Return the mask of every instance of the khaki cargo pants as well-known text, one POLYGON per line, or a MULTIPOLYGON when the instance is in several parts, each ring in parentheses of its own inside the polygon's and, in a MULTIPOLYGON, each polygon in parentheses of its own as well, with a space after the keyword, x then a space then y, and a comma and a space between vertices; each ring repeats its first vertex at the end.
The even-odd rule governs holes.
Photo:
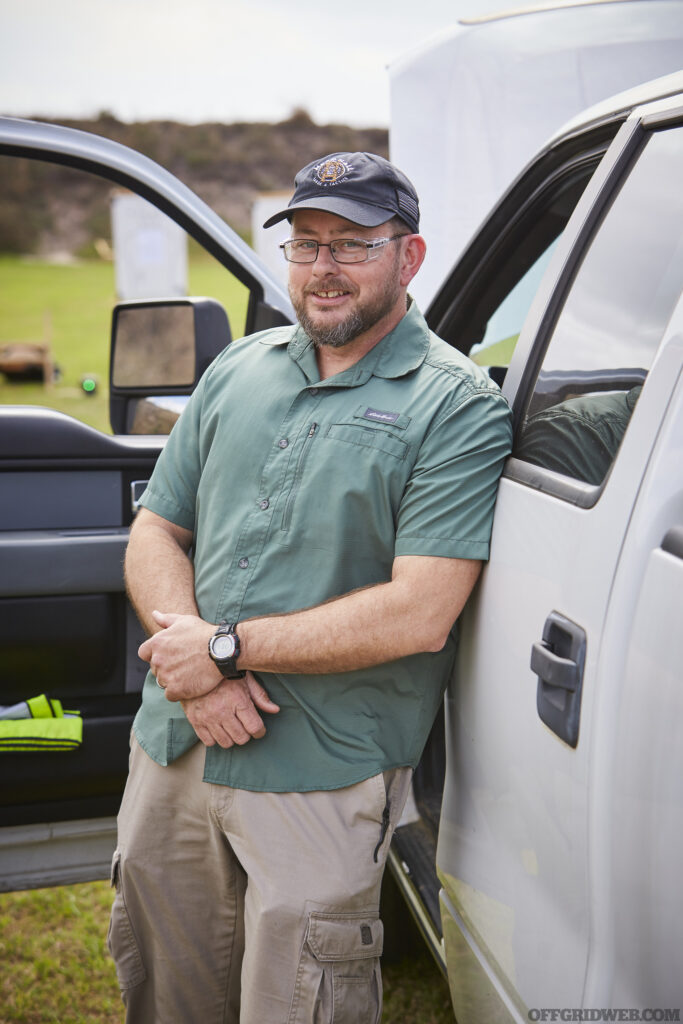
POLYGON ((129 778, 119 816, 119 840, 111 871, 116 891, 109 932, 109 948, 115 960, 128 1024, 376 1024, 380 1021, 382 928, 378 915, 380 884, 390 840, 410 787, 411 769, 402 767, 340 790, 277 794, 251 792, 202 782, 205 748, 200 744, 165 769, 152 761, 133 738, 129 778))

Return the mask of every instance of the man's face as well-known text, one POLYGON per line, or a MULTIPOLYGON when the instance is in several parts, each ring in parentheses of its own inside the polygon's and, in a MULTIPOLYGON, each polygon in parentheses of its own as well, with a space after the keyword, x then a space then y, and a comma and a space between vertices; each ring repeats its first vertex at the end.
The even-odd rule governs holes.
MULTIPOLYGON (((386 317, 390 318, 401 304, 405 310, 405 296, 399 280, 399 269, 401 260, 400 241, 395 241, 380 249, 377 258, 358 264, 343 264, 335 262, 328 247, 320 248, 315 263, 303 264, 289 263, 289 294, 299 322, 316 346, 342 347, 369 330, 386 317)), ((362 238, 368 240, 388 237, 397 233, 386 224, 373 228, 365 228, 333 214, 313 210, 296 212, 293 216, 291 237, 311 239, 325 244, 340 238, 362 238)))

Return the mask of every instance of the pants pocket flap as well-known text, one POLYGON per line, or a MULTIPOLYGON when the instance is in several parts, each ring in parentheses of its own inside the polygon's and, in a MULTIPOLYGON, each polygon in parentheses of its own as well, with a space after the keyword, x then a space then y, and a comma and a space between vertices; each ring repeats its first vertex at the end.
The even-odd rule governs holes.
POLYGON ((121 855, 120 850, 117 848, 114 853, 112 859, 110 873, 110 884, 112 888, 116 888, 118 886, 119 870, 121 855))
POLYGON ((383 924, 375 914, 330 914, 315 912, 310 915, 307 934, 307 942, 316 959, 324 962, 363 959, 381 956, 383 945, 383 924))

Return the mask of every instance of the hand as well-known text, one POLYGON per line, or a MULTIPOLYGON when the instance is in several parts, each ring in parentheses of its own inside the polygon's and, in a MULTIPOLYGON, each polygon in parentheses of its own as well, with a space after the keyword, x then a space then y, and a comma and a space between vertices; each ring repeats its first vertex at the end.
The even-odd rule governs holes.
POLYGON ((262 738, 266 732, 264 722, 256 709, 269 713, 277 713, 280 707, 270 700, 267 693, 250 671, 243 679, 224 679, 208 694, 181 701, 181 706, 201 742, 208 746, 218 745, 227 749, 234 744, 243 745, 253 738, 262 738))
POLYGON ((217 627, 194 615, 182 615, 153 611, 153 618, 162 628, 139 647, 138 654, 151 668, 170 701, 193 698, 210 692, 222 681, 223 675, 208 655, 208 642, 217 627))

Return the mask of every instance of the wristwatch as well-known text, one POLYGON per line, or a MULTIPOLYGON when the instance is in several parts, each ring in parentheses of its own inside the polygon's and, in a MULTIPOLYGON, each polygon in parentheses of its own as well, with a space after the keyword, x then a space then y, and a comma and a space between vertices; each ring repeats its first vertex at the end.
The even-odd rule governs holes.
POLYGON ((236 669, 236 662, 240 654, 240 642, 236 631, 237 623, 230 624, 225 620, 221 620, 215 632, 210 639, 208 645, 209 654, 225 678, 242 678, 246 675, 246 671, 236 669))

